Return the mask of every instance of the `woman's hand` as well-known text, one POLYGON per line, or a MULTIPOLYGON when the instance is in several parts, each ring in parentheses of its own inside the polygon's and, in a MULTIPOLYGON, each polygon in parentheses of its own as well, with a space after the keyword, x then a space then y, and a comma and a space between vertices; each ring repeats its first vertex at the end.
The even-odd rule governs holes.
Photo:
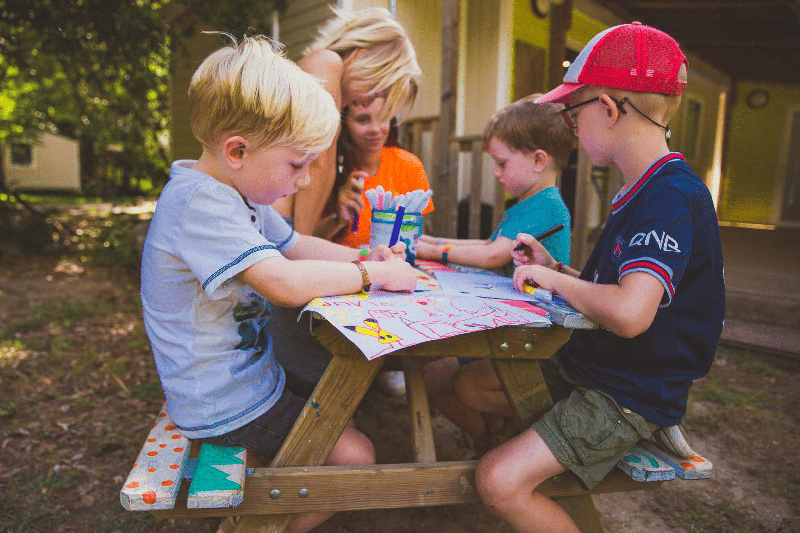
POLYGON ((380 245, 370 251, 367 256, 367 260, 372 261, 384 261, 392 259, 398 259, 405 260, 406 252, 406 246, 404 242, 400 241, 390 248, 385 245, 380 245))
POLYGON ((555 260, 544 247, 542 244, 529 234, 518 233, 515 242, 515 246, 512 252, 512 256, 514 263, 518 267, 524 265, 540 265, 552 270, 556 264, 555 260), (518 251, 517 249, 520 245, 524 245, 518 251))
POLYGON ((340 187, 337 193, 337 200, 336 213, 339 218, 343 220, 348 220, 358 216, 364 205, 362 196, 364 191, 364 179, 368 176, 366 172, 356 170, 350 173, 344 184, 340 187))

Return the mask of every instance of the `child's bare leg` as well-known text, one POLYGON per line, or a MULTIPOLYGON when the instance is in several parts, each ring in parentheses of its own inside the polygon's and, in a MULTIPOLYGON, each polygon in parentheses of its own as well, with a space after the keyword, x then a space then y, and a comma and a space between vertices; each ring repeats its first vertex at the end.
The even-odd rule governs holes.
POLYGON ((471 410, 507 417, 515 416, 489 359, 483 359, 461 366, 455 377, 453 387, 460 401, 471 410))
POLYGON ((578 529, 567 513, 551 499, 534 491, 542 482, 567 470, 557 460, 535 430, 529 429, 518 436, 486 454, 479 462, 476 472, 476 483, 478 492, 483 502, 493 512, 497 514, 516 531, 522 533, 579 533, 578 529))
POLYGON ((454 388, 454 381, 460 367, 457 358, 451 357, 439 359, 429 363, 423 367, 423 375, 429 400, 431 406, 439 410, 443 415, 476 440, 482 440, 486 435, 487 428, 482 414, 466 406, 459 398, 454 388))
MULTIPOLYGON (((325 462, 326 465, 363 465, 375 463, 375 452, 374 447, 368 437, 356 429, 351 419, 325 462)), ((286 529, 286 533, 306 533, 335 514, 330 512, 311 512, 297 515, 291 519, 286 529)))

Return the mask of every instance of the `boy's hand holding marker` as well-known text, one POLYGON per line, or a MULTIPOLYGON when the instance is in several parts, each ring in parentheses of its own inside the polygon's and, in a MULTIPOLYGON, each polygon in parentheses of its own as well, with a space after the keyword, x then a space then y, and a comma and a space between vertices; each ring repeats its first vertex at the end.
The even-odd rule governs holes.
MULTIPOLYGON (((516 239, 516 245, 512 253, 513 260, 517 268, 514 274, 514 286, 518 291, 530 294, 536 298, 546 302, 552 301, 552 295, 554 291, 554 280, 563 268, 563 264, 555 260, 537 239, 528 234, 520 233, 516 239)), ((556 227, 536 237, 545 238, 564 228, 556 227)))
POLYGON ((532 264, 537 265, 543 265, 552 268, 556 265, 556 261, 539 241, 529 234, 519 233, 515 241, 516 245, 512 251, 512 256, 515 266, 520 266, 532 264))

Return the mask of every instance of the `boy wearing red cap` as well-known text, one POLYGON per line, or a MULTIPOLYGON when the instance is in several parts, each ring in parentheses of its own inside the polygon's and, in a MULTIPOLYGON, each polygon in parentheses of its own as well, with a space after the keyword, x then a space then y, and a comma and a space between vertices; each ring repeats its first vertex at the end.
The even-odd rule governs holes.
POLYGON ((716 215, 710 193, 677 152, 669 152, 667 123, 677 109, 687 80, 688 62, 675 41, 663 32, 635 22, 607 29, 593 38, 568 69, 563 84, 536 101, 568 103, 562 114, 595 165, 617 164, 626 179, 622 189, 614 198, 608 220, 582 273, 559 264, 530 235, 519 235, 517 241, 529 245, 531 252, 515 252, 515 286, 521 290, 524 283, 555 291, 602 328, 574 332, 569 340, 542 368, 556 403, 552 410, 515 438, 485 455, 477 466, 476 481, 481 499, 519 532, 575 532, 579 531, 562 507, 534 490, 542 481, 570 469, 588 489, 597 484, 637 441, 681 423, 692 381, 706 375, 712 364, 724 317, 724 286, 721 245, 716 215))

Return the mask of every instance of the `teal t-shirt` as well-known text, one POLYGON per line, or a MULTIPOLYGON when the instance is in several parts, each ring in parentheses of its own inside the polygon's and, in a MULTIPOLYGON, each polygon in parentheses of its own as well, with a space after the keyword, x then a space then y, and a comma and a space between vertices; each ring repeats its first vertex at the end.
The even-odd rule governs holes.
POLYGON ((510 207, 505 213, 497 229, 490 237, 493 242, 500 235, 510 239, 516 239, 517 233, 525 233, 535 236, 559 224, 564 224, 564 229, 540 241, 554 259, 568 265, 570 258, 570 240, 571 222, 569 212, 557 187, 547 187, 536 194, 510 207))

